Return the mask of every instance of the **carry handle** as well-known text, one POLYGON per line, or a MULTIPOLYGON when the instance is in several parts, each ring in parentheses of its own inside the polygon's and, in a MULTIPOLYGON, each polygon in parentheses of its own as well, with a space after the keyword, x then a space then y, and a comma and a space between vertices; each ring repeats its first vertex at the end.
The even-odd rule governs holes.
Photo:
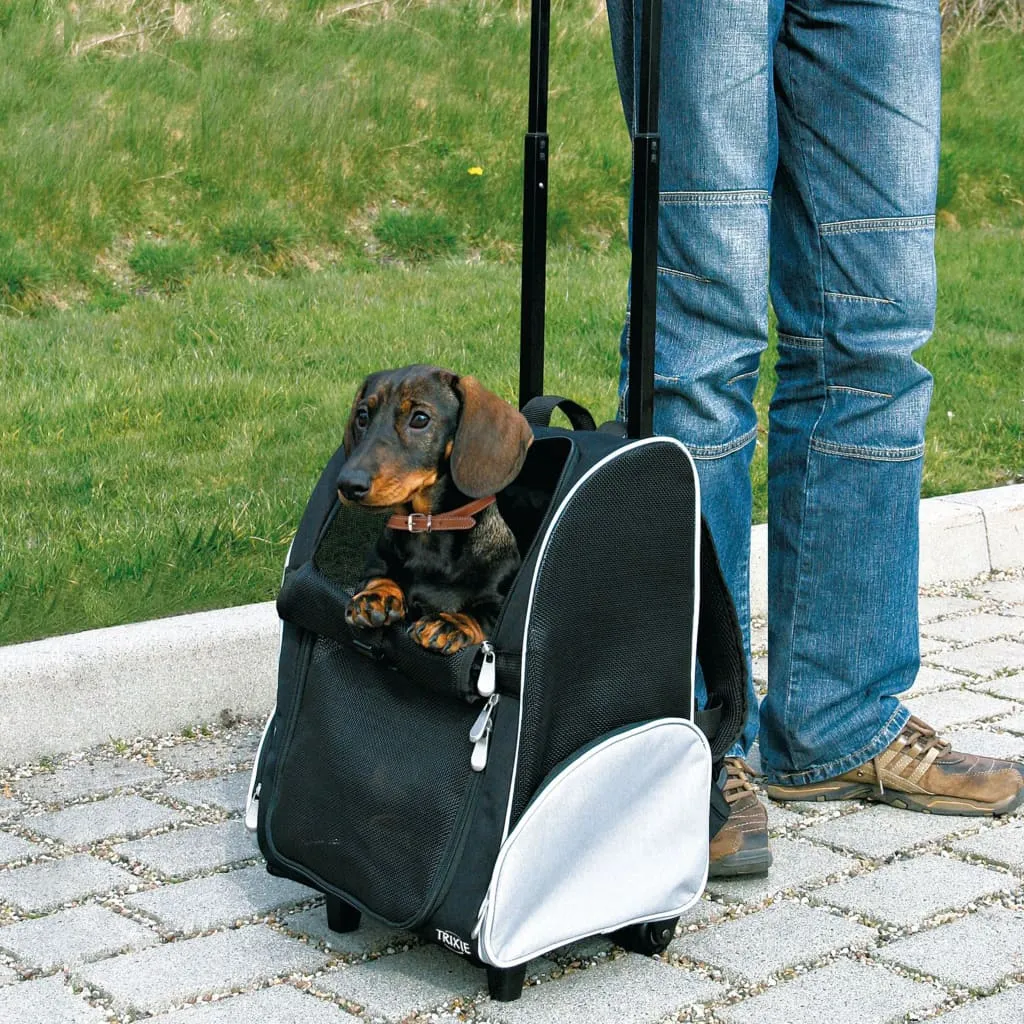
POLYGON ((596 424, 590 412, 577 402, 561 396, 551 395, 533 397, 520 410, 531 426, 549 427, 551 416, 555 409, 560 409, 568 419, 573 429, 577 431, 592 431, 596 429, 596 424))
MULTIPOLYGON (((627 429, 630 437, 649 437, 653 431, 654 342, 655 338, 660 139, 658 128, 662 0, 643 0, 636 131, 633 140, 633 197, 631 222, 632 256, 630 282, 629 359, 627 405, 627 429)), ((546 254, 549 137, 547 131, 547 103, 550 25, 550 0, 531 0, 530 86, 527 131, 524 148, 524 181, 519 406, 544 393, 544 354, 546 254)))

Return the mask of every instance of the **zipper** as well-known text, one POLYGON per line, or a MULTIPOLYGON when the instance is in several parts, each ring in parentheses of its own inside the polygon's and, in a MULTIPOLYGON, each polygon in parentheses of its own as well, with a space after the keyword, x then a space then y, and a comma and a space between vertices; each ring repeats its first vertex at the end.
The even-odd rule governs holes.
POLYGON ((476 683, 477 690, 480 696, 489 698, 495 693, 496 685, 496 658, 494 648, 490 641, 484 640, 479 647, 483 657, 477 676, 476 683))
POLYGON ((469 740, 472 745, 470 763, 471 769, 475 772, 482 772, 486 767, 488 755, 490 737, 493 727, 492 716, 501 696, 492 692, 477 717, 469 732, 469 740))

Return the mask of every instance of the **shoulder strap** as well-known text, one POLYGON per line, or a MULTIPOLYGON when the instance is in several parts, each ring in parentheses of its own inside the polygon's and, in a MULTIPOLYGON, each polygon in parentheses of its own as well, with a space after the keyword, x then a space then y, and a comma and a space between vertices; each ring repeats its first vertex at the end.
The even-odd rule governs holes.
POLYGON ((697 715, 697 722, 708 737, 714 763, 720 761, 739 736, 747 713, 747 665, 740 628, 734 605, 723 576, 709 528, 702 516, 700 564, 701 583, 697 647, 697 656, 701 666, 708 695, 708 708, 697 715))

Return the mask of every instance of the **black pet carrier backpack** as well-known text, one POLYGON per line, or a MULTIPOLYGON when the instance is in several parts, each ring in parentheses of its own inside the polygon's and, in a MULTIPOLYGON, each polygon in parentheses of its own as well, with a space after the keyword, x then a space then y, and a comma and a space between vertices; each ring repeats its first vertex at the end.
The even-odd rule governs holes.
MULTIPOLYGON (((523 560, 490 638, 449 656, 424 650, 398 624, 372 633, 349 631, 342 614, 384 520, 338 502, 336 480, 346 454, 336 451, 310 498, 290 550, 277 607, 283 621, 277 702, 257 755, 247 815, 271 871, 324 892, 330 927, 343 932, 357 928, 362 914, 420 934, 485 967, 493 998, 517 999, 529 960, 577 939, 607 932, 627 949, 654 954, 667 947, 679 916, 700 897, 707 877, 709 839, 728 813, 712 776, 743 725, 746 667, 736 615, 699 510, 699 487, 692 460, 680 442, 651 435, 657 188, 656 89, 647 89, 634 148, 633 300, 628 432, 611 424, 597 431, 589 414, 574 402, 540 395, 542 383, 548 0, 534 0, 532 25, 530 131, 527 137, 521 397, 536 436, 519 477, 497 496, 499 510, 515 535, 523 560), (707 711, 694 712, 694 672, 698 656, 710 697, 707 711), (575 430, 547 425, 555 407, 563 409, 575 430)), ((656 83, 660 0, 648 0, 641 80, 656 83)))

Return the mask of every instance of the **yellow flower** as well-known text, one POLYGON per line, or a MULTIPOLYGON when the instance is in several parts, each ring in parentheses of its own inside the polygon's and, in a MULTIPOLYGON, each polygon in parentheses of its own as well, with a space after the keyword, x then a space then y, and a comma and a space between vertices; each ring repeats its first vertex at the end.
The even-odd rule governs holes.
POLYGON ((482 167, 478 166, 473 166, 468 168, 468 174, 472 175, 477 176, 483 175, 484 172, 482 167))

